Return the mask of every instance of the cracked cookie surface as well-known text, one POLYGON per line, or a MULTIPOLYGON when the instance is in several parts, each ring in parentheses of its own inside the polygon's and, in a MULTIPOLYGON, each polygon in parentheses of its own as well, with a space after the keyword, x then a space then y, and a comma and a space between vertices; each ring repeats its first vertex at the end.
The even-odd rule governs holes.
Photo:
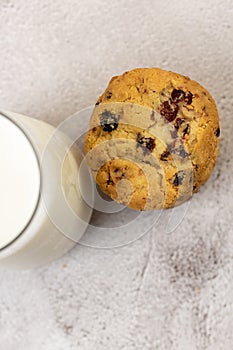
POLYGON ((141 68, 127 72, 120 76, 112 78, 106 90, 98 100, 91 119, 90 128, 85 140, 85 148, 88 163, 97 182, 102 190, 114 199, 134 209, 141 210, 159 209, 173 207, 184 202, 192 196, 209 177, 216 162, 217 157, 220 132, 218 115, 215 103, 209 92, 196 82, 184 76, 156 68, 141 68))

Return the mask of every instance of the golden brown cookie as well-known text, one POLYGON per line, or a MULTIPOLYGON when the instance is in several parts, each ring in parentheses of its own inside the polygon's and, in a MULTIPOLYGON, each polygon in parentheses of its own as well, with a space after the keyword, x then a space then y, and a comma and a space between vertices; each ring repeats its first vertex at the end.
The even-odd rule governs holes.
POLYGON ((86 136, 85 147, 88 163, 97 182, 103 191, 117 201, 137 210, 147 210, 173 207, 184 202, 192 196, 193 192, 197 192, 202 184, 209 178, 217 159, 220 132, 218 114, 215 103, 208 91, 195 81, 179 74, 155 68, 140 68, 127 72, 120 76, 112 78, 106 90, 98 100, 91 119, 90 129, 86 136))

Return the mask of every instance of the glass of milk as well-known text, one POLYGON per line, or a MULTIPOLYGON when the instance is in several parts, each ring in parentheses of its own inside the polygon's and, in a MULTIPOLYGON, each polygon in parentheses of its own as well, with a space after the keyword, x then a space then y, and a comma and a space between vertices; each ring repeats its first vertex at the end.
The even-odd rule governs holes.
POLYGON ((86 186, 88 191, 92 189, 91 178, 85 175, 85 184, 80 184, 78 172, 82 159, 81 152, 66 135, 58 131, 52 126, 44 122, 31 118, 10 112, 0 111, 0 267, 9 267, 24 269, 35 267, 49 262, 62 256, 76 244, 86 230, 92 214, 92 207, 86 204, 81 195, 80 186, 86 186))

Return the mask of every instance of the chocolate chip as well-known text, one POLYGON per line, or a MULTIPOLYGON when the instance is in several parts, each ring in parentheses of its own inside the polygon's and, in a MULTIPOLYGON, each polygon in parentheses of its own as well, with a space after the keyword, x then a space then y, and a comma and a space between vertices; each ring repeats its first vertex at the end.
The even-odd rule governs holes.
POLYGON ((216 137, 219 137, 220 135, 220 128, 218 128, 215 133, 216 137))
POLYGON ((178 186, 182 184, 184 179, 185 173, 185 171, 181 170, 182 171, 178 171, 175 175, 175 177, 173 183, 175 186, 178 186))
POLYGON ((100 101, 97 101, 95 104, 96 106, 100 104, 100 101))
POLYGON ((113 181, 109 172, 108 175, 107 185, 113 185, 114 182, 113 181))
POLYGON ((175 125, 174 125, 177 130, 178 130, 181 124, 185 122, 185 120, 181 118, 177 118, 175 122, 175 125))
POLYGON ((167 101, 164 101, 161 106, 160 113, 168 122, 172 122, 176 118, 178 111, 179 108, 178 107, 176 104, 171 104, 167 101))
POLYGON ((167 150, 165 151, 161 154, 160 158, 162 161, 166 161, 169 159, 166 159, 170 156, 170 152, 167 150))
POLYGON ((118 117, 114 114, 107 110, 106 110, 101 114, 100 119, 100 124, 104 132, 105 131, 110 132, 116 129, 117 129, 118 125, 118 117))
POLYGON ((176 103, 184 100, 185 98, 185 92, 182 90, 174 89, 171 94, 171 98, 172 102, 176 103))
POLYGON ((183 131, 183 136, 184 136, 190 133, 190 126, 191 125, 187 124, 183 131))
POLYGON ((112 95, 112 92, 111 91, 107 91, 106 96, 107 99, 111 99, 112 95))
POLYGON ((189 93, 186 93, 184 101, 186 102, 186 104, 190 105, 192 102, 193 94, 191 92, 187 92, 189 93))
POLYGON ((171 94, 171 100, 173 103, 177 103, 183 101, 187 103, 185 104, 189 104, 188 105, 192 103, 193 94, 189 91, 186 93, 182 90, 178 89, 174 89, 171 94))
POLYGON ((149 152, 151 153, 155 147, 155 141, 154 139, 150 137, 146 137, 142 136, 139 134, 137 136, 137 147, 140 146, 143 148, 145 154, 149 152))

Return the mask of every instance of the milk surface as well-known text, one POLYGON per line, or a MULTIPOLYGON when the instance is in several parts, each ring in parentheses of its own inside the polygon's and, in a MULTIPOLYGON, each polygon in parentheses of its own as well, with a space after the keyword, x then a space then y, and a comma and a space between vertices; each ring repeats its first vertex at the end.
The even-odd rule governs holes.
POLYGON ((20 235, 29 223, 37 206, 40 190, 40 174, 38 161, 33 148, 30 142, 20 128, 9 119, 0 114, 0 249, 4 248, 20 235))

